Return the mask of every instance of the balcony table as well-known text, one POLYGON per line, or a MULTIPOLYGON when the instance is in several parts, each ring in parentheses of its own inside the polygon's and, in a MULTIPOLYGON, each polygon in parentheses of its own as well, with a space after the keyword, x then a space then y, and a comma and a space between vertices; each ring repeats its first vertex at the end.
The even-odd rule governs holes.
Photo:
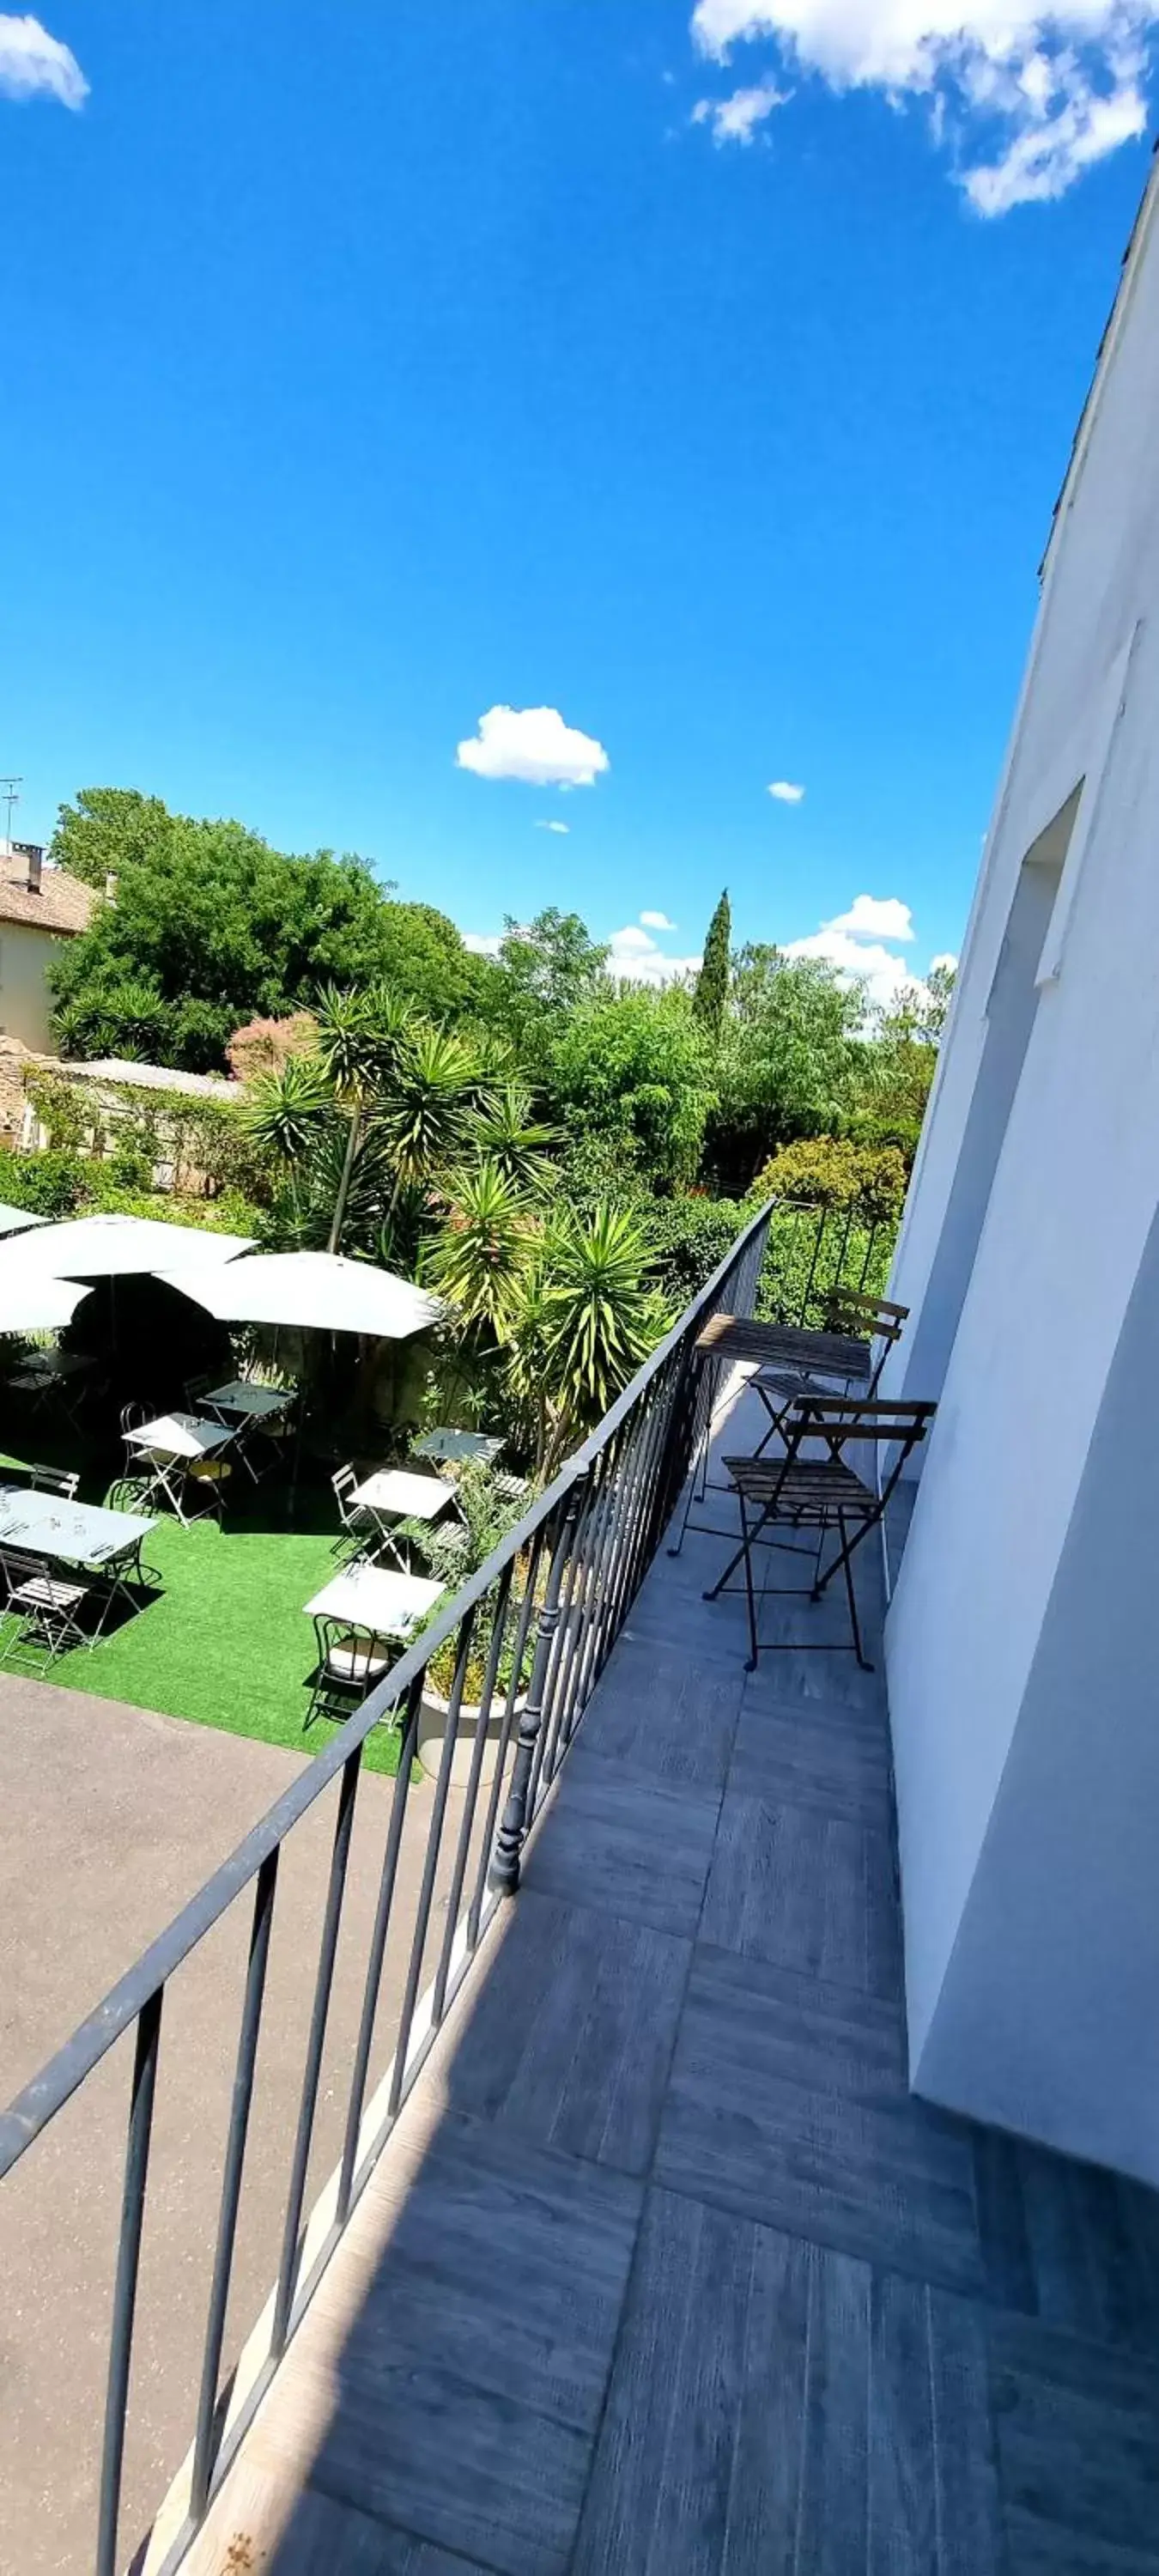
MULTIPOLYGON (((375 1522, 382 1545, 396 1550, 397 1543, 390 1525, 392 1521, 408 1519, 431 1523, 456 1501, 455 1486, 434 1476, 415 1475, 404 1470, 386 1469, 376 1471, 355 1488, 351 1501, 369 1511, 375 1522)), ((410 1572, 407 1564, 402 1570, 410 1572)))

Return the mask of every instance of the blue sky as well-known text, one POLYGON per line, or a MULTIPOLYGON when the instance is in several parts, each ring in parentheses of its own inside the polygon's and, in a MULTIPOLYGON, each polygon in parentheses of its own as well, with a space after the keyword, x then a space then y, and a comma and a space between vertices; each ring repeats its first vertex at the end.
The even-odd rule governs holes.
MULTIPOLYGON (((1147 9, 1083 0, 1082 41, 1043 29, 1031 0, 986 1, 956 42, 886 0, 867 31, 855 0, 507 0, 232 0, 228 11, 166 0, 45 0, 42 18, 0 12, 4 540, 0 768, 25 774, 16 831, 47 836, 57 803, 88 783, 138 784, 193 812, 236 814, 285 847, 350 847, 480 936, 550 900, 581 909, 600 935, 635 927, 637 956, 695 954, 720 885, 730 884, 737 935, 793 942, 850 917, 857 896, 912 912, 913 940, 884 943, 919 968, 959 941, 1035 603, 1035 570, 1146 167, 1147 9)), ((854 913, 837 946, 906 926, 898 910, 854 913)))

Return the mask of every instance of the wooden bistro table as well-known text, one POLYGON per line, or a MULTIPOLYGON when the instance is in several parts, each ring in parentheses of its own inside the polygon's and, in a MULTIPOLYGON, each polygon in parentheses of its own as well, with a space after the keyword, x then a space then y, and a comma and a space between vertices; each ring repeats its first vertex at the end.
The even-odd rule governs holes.
POLYGON ((845 1387, 867 1385, 872 1373, 873 1357, 870 1341, 835 1332, 774 1324, 719 1311, 709 1318, 694 1344, 694 1364, 699 1378, 707 1373, 708 1391, 703 1423, 677 1541, 669 1553, 678 1554, 688 1527, 714 1536, 731 1535, 717 1526, 689 1519, 693 1501, 703 1502, 709 1485, 709 1459, 721 1382, 735 1364, 756 1363, 753 1384, 771 1423, 757 1455, 779 1425, 794 1396, 817 1390, 817 1381, 837 1380, 845 1387), (771 1382, 761 1382, 766 1370, 771 1382))

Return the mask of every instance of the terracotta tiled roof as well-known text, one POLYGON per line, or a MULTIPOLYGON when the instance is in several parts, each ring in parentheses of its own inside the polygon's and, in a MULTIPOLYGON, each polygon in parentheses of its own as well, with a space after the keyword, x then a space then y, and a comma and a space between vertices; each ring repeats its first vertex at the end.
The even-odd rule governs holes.
POLYGON ((44 867, 39 893, 28 892, 26 860, 0 851, 0 919, 35 925, 57 935, 74 935, 88 926, 96 900, 94 889, 62 869, 44 867))

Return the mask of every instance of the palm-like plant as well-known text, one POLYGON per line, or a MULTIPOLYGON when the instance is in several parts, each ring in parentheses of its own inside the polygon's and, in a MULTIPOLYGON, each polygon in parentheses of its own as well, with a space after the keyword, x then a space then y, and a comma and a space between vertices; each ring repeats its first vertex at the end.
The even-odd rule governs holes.
POLYGON ((452 1170, 469 1135, 471 1114, 478 1090, 479 1075, 475 1052, 462 1038, 419 1023, 400 1056, 376 1115, 394 1162, 397 1190, 428 1182, 452 1170))
POLYGON ((535 1118, 534 1096, 529 1086, 512 1078, 500 1084, 472 1121, 472 1142, 514 1185, 524 1190, 538 1191, 547 1188, 554 1170, 549 1150, 562 1140, 562 1130, 535 1118))
POLYGON ((548 1261, 547 1306, 544 1358, 563 1432, 600 1417, 649 1351, 659 1318, 655 1299, 648 1282, 648 1253, 631 1215, 605 1204, 597 1207, 585 1220, 567 1222, 555 1239, 548 1261))
POLYGON ((251 1140, 286 1166, 301 1165, 317 1141, 332 1112, 332 1094, 317 1057, 290 1056, 278 1072, 260 1077, 252 1086, 242 1109, 242 1123, 251 1140))
POLYGON ((488 1160, 458 1180, 444 1227, 429 1256, 426 1273, 466 1328, 487 1327, 499 1343, 507 1339, 527 1281, 537 1240, 534 1218, 513 1180, 494 1162, 488 1160))
POLYGON ((318 1031, 316 1061, 335 1101, 345 1113, 348 1123, 344 1156, 338 1178, 327 1247, 331 1253, 338 1250, 366 1119, 384 1081, 395 1079, 408 1051, 414 1015, 408 1002, 380 983, 361 990, 326 987, 317 1008, 318 1031))

